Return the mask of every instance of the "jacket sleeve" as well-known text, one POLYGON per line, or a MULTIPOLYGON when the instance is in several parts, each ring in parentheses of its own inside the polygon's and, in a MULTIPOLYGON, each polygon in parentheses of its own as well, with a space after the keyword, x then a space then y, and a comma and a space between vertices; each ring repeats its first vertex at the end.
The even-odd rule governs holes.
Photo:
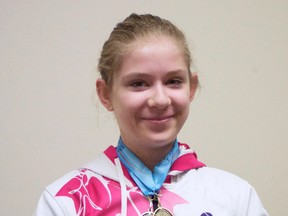
POLYGON ((40 198, 36 209, 34 213, 34 216, 65 216, 64 210, 63 210, 59 204, 51 194, 46 190, 42 193, 42 194, 40 198))
POLYGON ((263 205, 257 193, 253 187, 251 187, 248 201, 247 206, 247 211, 245 215, 250 216, 269 216, 268 212, 267 212, 263 206, 263 205))

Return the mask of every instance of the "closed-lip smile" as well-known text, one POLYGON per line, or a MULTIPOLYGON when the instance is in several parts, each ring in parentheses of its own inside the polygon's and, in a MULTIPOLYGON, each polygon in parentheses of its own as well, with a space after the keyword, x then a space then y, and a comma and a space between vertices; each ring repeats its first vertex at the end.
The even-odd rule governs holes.
POLYGON ((158 122, 167 120, 173 117, 173 115, 166 115, 164 116, 159 116, 151 117, 147 117, 141 118, 144 120, 153 121, 157 122, 158 120, 158 122))

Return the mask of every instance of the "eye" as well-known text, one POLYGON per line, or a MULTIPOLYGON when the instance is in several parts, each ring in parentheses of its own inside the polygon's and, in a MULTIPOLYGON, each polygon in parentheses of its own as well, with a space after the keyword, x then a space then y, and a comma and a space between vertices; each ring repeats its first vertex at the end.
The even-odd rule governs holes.
POLYGON ((173 79, 169 79, 166 83, 166 85, 168 85, 174 87, 180 87, 183 82, 183 80, 179 78, 171 78, 173 79))
POLYGON ((132 81, 129 83, 129 87, 130 87, 137 90, 143 90, 147 88, 149 87, 147 86, 149 86, 147 82, 140 80, 134 80, 136 81, 132 81))

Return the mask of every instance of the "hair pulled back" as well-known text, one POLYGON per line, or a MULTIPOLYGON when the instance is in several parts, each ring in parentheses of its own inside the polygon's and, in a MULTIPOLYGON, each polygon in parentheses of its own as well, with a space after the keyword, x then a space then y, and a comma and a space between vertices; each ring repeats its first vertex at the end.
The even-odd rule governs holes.
POLYGON ((133 13, 122 22, 118 23, 111 33, 107 41, 104 43, 99 60, 98 66, 98 70, 101 74, 101 78, 105 80, 106 84, 111 87, 113 81, 113 77, 114 73, 118 70, 122 62, 121 61, 122 56, 129 50, 129 45, 148 36, 165 36, 169 37, 175 41, 183 51, 184 56, 190 75, 190 66, 192 62, 191 55, 184 35, 182 31, 169 21, 153 15, 149 14, 138 15, 138 14, 133 13))

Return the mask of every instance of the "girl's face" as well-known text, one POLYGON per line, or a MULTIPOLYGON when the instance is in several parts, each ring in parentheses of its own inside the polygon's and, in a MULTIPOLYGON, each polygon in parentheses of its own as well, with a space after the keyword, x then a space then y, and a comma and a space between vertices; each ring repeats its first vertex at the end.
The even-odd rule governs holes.
POLYGON ((188 68, 181 50, 174 41, 166 37, 157 38, 152 37, 145 40, 138 41, 133 44, 131 50, 123 57, 121 66, 114 76, 112 88, 108 90, 106 101, 102 102, 107 109, 114 112, 118 123, 122 139, 127 146, 133 151, 138 151, 145 148, 156 148, 171 145, 174 141, 187 118, 189 111, 189 105, 193 98, 196 86, 190 85, 188 68))

